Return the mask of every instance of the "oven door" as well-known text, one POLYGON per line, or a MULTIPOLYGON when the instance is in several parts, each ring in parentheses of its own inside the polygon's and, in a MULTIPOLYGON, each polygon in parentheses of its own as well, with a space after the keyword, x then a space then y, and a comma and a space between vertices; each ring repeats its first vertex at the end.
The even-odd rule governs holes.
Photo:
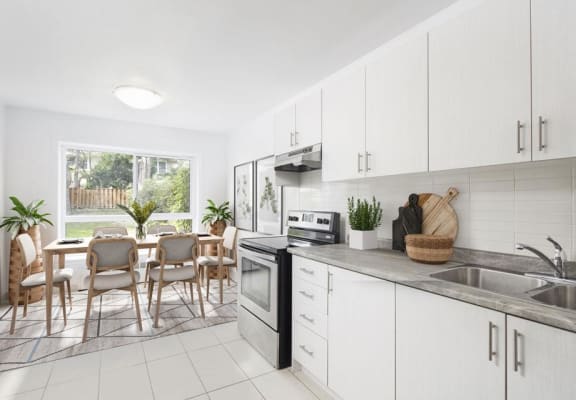
POLYGON ((278 314, 278 265, 275 256, 267 253, 263 253, 258 251, 239 247, 240 283, 240 289, 239 304, 245 308, 269 326, 277 332, 278 314))

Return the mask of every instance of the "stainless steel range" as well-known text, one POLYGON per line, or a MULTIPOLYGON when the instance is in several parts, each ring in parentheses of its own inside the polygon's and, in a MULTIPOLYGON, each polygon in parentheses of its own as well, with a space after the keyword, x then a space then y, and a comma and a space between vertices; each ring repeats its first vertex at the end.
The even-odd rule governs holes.
POLYGON ((291 254, 287 252, 288 247, 301 246, 312 246, 339 243, 340 213, 311 211, 289 211, 287 224, 289 228, 287 236, 270 236, 239 240, 239 251, 240 287, 238 325, 241 333, 265 358, 277 368, 285 368, 291 365, 291 293, 292 289, 291 254))

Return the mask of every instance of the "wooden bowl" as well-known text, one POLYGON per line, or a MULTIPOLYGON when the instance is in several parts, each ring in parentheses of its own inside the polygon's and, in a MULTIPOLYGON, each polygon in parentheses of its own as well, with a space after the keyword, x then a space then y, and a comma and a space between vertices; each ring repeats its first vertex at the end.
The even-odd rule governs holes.
POLYGON ((453 254, 453 244, 454 240, 450 237, 446 236, 442 236, 419 234, 411 234, 405 236, 406 251, 409 258, 417 262, 429 264, 442 264, 448 261, 453 254))

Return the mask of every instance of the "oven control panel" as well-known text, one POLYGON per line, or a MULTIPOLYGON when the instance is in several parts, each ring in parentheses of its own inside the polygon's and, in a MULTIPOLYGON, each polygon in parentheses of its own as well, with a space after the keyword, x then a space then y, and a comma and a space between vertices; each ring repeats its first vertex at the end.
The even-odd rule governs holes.
POLYGON ((287 226, 291 227, 311 230, 332 232, 339 222, 335 220, 339 218, 339 214, 331 212, 307 211, 288 211, 287 226))

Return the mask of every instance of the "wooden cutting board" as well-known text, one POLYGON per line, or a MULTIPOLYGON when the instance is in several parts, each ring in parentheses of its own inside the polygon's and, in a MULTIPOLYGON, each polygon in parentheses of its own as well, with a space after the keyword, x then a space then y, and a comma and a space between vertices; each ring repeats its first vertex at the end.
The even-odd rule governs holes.
POLYGON ((453 199, 460 193, 456 188, 451 187, 443 197, 432 193, 423 193, 419 194, 419 204, 423 210, 423 222, 422 233, 424 234, 448 236, 455 240, 458 232, 458 219, 455 211, 449 203, 453 199))

